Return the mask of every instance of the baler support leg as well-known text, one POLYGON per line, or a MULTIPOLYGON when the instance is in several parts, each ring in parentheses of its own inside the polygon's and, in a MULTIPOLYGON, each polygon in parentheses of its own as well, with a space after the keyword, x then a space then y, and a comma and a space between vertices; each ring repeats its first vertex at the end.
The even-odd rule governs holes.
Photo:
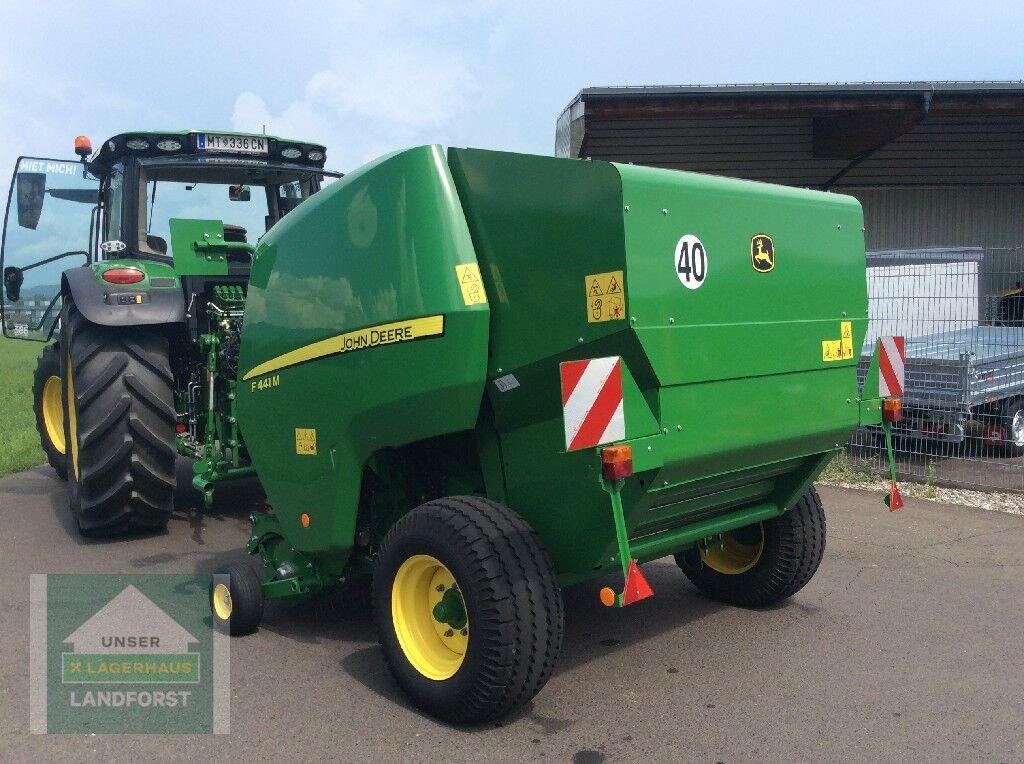
POLYGON ((621 607, 646 598, 654 593, 631 554, 621 498, 621 488, 624 480, 602 480, 603 487, 610 497, 618 549, 618 554, 624 576, 624 587, 622 592, 616 593, 609 587, 603 588, 600 593, 602 603, 609 607, 621 607))

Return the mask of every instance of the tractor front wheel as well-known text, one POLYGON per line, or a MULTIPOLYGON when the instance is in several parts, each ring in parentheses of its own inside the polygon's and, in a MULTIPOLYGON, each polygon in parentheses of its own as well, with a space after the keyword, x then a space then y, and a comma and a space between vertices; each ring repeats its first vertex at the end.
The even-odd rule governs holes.
POLYGON ((61 347, 59 342, 45 346, 38 358, 34 375, 33 400, 36 425, 42 448, 49 464, 61 479, 67 479, 67 464, 61 371, 61 347))
POLYGON ((82 535, 101 536, 164 529, 171 515, 175 482, 175 415, 167 338, 151 327, 107 327, 90 323, 68 299, 63 310, 62 371, 65 439, 68 455, 69 505, 82 535))
POLYGON ((512 510, 480 497, 462 496, 430 501, 401 518, 387 534, 375 564, 372 590, 375 623, 385 659, 397 681, 418 707, 443 720, 455 723, 474 723, 496 718, 530 701, 549 679, 561 647, 563 627, 563 605, 556 574, 536 532, 512 510))
POLYGON ((820 498, 812 485, 792 508, 779 517, 725 534, 701 552, 696 560, 692 554, 678 554, 675 559, 688 578, 709 598, 729 604, 747 607, 765 606, 781 601, 793 595, 808 583, 820 565, 825 545, 825 517, 820 498))

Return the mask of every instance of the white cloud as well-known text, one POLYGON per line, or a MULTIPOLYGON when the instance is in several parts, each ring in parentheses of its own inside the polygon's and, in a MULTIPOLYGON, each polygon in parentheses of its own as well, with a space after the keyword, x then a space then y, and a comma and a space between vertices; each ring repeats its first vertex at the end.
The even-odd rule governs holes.
POLYGON ((328 65, 314 72, 304 84, 301 96, 277 108, 267 104, 269 96, 249 90, 236 96, 232 118, 237 130, 260 130, 327 143, 330 167, 348 170, 385 152, 421 143, 451 142, 466 134, 466 125, 478 117, 482 87, 478 74, 480 49, 451 45, 436 33, 445 25, 468 35, 478 24, 490 29, 498 22, 473 5, 446 9, 442 17, 425 15, 413 20, 415 9, 386 4, 377 7, 361 6, 349 7, 329 24, 374 29, 373 38, 364 40, 350 30, 347 42, 330 54, 328 65))

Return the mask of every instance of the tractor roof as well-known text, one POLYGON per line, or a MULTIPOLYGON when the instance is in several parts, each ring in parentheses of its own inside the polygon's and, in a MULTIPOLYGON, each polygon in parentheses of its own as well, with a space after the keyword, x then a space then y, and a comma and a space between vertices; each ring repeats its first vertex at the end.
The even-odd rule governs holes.
POLYGON ((326 148, 321 144, 260 134, 220 131, 181 130, 175 131, 139 131, 122 133, 105 140, 89 161, 90 170, 95 174, 105 174, 115 162, 125 157, 220 156, 280 162, 323 168, 326 158, 326 148))

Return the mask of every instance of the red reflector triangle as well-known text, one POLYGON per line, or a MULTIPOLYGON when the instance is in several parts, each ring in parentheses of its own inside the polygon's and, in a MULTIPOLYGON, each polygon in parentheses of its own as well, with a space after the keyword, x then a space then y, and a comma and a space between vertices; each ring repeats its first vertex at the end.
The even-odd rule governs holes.
POLYGON ((632 560, 629 566, 623 594, 623 605, 628 605, 654 595, 653 590, 642 573, 635 560, 632 560))
POLYGON ((889 507, 891 513, 902 508, 904 504, 897 486, 895 482, 893 482, 890 492, 886 498, 886 503, 889 507))

